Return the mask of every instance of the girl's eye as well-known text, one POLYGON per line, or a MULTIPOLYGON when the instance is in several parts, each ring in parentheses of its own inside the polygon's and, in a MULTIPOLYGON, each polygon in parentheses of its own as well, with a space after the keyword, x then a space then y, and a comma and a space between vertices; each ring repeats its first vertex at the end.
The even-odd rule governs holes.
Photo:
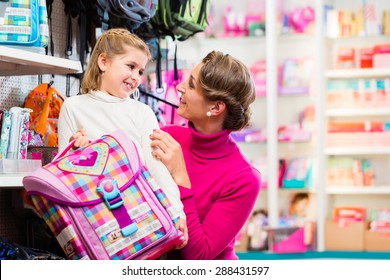
POLYGON ((136 67, 134 65, 130 64, 127 65, 130 69, 134 69, 136 67))
POLYGON ((141 77, 144 73, 144 71, 139 71, 139 74, 141 77))
POLYGON ((189 87, 193 89, 195 88, 195 86, 193 82, 191 80, 189 83, 189 87))

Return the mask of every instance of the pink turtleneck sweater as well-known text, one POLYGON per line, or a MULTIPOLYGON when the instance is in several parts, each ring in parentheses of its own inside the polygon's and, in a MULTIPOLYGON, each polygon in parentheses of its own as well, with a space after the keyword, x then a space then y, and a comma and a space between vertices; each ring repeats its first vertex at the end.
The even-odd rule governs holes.
POLYGON ((199 134, 190 123, 190 127, 168 126, 163 128, 181 144, 187 168, 191 182, 191 189, 180 187, 181 198, 186 216, 189 233, 189 243, 181 250, 171 251, 167 258, 172 259, 237 259, 234 249, 235 238, 248 218, 257 199, 260 190, 261 180, 259 171, 252 167, 244 157, 235 142, 230 136, 230 131, 225 130, 211 135, 199 134))

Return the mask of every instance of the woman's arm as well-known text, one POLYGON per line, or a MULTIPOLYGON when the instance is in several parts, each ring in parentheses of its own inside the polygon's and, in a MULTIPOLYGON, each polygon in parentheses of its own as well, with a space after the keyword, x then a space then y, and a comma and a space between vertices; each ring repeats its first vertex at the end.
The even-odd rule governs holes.
POLYGON ((177 185, 187 188, 191 188, 191 184, 186 167, 184 158, 180 144, 168 133, 162 130, 156 129, 150 136, 151 141, 152 153, 153 157, 162 162, 167 168, 175 181, 177 185))

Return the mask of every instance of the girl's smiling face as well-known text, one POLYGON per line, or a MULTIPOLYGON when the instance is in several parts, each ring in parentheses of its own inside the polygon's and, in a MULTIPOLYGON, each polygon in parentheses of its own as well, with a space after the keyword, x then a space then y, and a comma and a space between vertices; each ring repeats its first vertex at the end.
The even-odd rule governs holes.
POLYGON ((142 74, 143 76, 148 59, 143 51, 130 46, 125 47, 126 52, 122 55, 115 56, 113 59, 108 59, 104 53, 100 54, 98 59, 99 67, 103 72, 101 80, 100 90, 118 98, 128 98, 136 89, 140 84, 142 74))

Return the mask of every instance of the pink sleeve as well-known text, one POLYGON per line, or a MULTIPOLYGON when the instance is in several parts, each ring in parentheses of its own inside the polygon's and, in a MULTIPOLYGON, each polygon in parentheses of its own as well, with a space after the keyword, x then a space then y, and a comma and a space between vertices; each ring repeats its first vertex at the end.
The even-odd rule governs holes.
POLYGON ((256 201, 260 190, 260 174, 252 169, 247 169, 249 172, 242 171, 240 177, 235 180, 222 194, 216 199, 209 212, 201 222, 199 218, 195 199, 193 195, 192 190, 180 187, 181 197, 187 218, 187 224, 189 232, 189 243, 180 251, 184 259, 215 259, 237 235, 249 216, 256 201))

